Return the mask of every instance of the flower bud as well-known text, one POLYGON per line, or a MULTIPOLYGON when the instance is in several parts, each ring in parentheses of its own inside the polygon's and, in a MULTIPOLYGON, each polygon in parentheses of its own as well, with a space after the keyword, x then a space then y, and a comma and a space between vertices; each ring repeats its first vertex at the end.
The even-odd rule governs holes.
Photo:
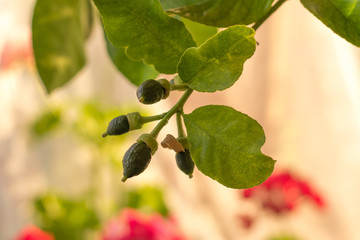
POLYGON ((164 79, 159 79, 161 80, 157 81, 153 79, 149 79, 144 82, 138 87, 137 92, 137 97, 140 102, 144 104, 152 104, 158 102, 162 99, 165 99, 169 94, 170 89, 170 85, 168 81, 164 79))
POLYGON ((129 148, 125 154, 122 161, 123 165, 123 176, 122 181, 125 182, 127 178, 129 178, 138 175, 144 171, 146 169, 150 162, 152 154, 151 153, 151 149, 147 146, 146 142, 138 141, 129 148))
POLYGON ((185 149, 185 151, 178 152, 175 157, 176 157, 176 162, 179 169, 191 178, 192 178, 192 174, 194 170, 194 163, 191 157, 190 153, 188 149, 185 149))
POLYGON ((143 126, 142 117, 139 112, 131 112, 133 113, 129 113, 126 115, 122 115, 111 120, 108 126, 107 131, 101 136, 105 137, 109 135, 121 135, 130 131, 134 130, 139 129, 143 126))
POLYGON ((130 128, 128 119, 126 115, 121 115, 111 120, 108 126, 107 131, 101 136, 105 137, 109 135, 120 135, 125 133, 129 131, 130 128))
POLYGON ((123 160, 123 176, 122 181, 124 182, 128 178, 138 175, 144 171, 147 167, 151 160, 151 156, 155 153, 158 148, 158 144, 155 138, 150 134, 141 134, 138 139, 136 143, 131 146, 125 154, 123 160))

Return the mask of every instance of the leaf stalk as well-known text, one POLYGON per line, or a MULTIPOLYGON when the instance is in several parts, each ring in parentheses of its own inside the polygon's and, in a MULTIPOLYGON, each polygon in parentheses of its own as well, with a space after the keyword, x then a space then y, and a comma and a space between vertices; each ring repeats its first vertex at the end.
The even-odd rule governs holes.
POLYGON ((170 87, 170 91, 176 90, 183 91, 189 89, 189 87, 185 84, 178 84, 180 85, 171 84, 170 87))
POLYGON ((251 27, 256 31, 270 16, 283 4, 283 3, 287 1, 288 0, 278 0, 280 1, 276 2, 266 14, 251 27))

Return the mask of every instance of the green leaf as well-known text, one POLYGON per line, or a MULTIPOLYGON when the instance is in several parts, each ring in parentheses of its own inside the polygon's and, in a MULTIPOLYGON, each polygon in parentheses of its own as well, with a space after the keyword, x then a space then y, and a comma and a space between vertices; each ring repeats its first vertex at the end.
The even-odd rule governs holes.
POLYGON ((162 4, 163 9, 170 9, 182 7, 188 6, 192 5, 197 4, 200 2, 205 2, 209 0, 160 0, 161 6, 162 4))
POLYGON ((218 33, 211 38, 198 48, 191 48, 186 51, 179 62, 178 69, 178 73, 183 82, 193 89, 202 92, 214 92, 218 90, 223 90, 233 85, 238 79, 242 72, 244 62, 253 55, 256 47, 256 42, 254 38, 254 30, 245 26, 232 26, 223 31, 218 33))
POLYGON ((92 21, 91 12, 91 7, 88 0, 61 0, 55 1, 41 0, 37 0, 34 12, 32 24, 32 36, 34 53, 37 69, 47 91, 49 92, 63 85, 72 79, 77 72, 85 65, 85 59, 84 46, 86 38, 89 36, 92 21))
POLYGON ((215 27, 208 26, 195 22, 192 21, 185 18, 183 18, 182 21, 185 25, 187 29, 188 29, 197 45, 198 46, 199 46, 205 42, 208 39, 214 35, 218 32, 218 29, 215 27))
POLYGON ((260 150, 265 141, 264 133, 262 128, 255 120, 244 114, 235 110, 231 107, 215 105, 207 105, 194 110, 192 113, 184 115, 184 122, 187 130, 190 147, 190 153, 198 169, 206 175, 228 187, 241 189, 253 187, 260 184, 270 176, 273 170, 275 162, 269 157, 262 154, 260 150))
POLYGON ((179 1, 178 6, 176 6, 174 1, 162 1, 168 4, 163 3, 164 8, 169 11, 197 22, 212 26, 221 27, 226 27, 238 24, 247 25, 255 22, 258 20, 268 12, 274 0, 206 0, 208 1, 201 0, 196 1, 179 1), (172 7, 168 9, 165 7, 172 7))
POLYGON ((331 29, 337 34, 356 46, 360 47, 360 0, 301 0, 302 4, 312 13, 327 26, 331 29))
POLYGON ((111 0, 94 0, 95 3, 102 17, 105 30, 111 43, 118 48, 126 47, 126 55, 135 61, 139 61, 144 60, 145 63, 154 65, 159 72, 168 74, 175 73, 177 64, 181 56, 186 49, 195 45, 190 33, 186 29, 182 22, 167 15, 162 8, 158 0, 119 0, 115 1, 111 0))
POLYGON ((109 55, 113 63, 122 74, 132 83, 137 86, 138 86, 144 81, 148 79, 155 79, 158 73, 153 66, 147 65, 142 62, 135 62, 130 59, 126 56, 124 48, 118 48, 111 44, 108 40, 105 33, 107 49, 109 55))

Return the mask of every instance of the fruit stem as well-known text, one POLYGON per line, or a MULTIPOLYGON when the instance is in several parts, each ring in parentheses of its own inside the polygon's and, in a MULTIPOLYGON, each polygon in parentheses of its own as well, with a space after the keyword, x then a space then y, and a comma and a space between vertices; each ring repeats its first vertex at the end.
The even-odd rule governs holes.
POLYGON ((162 119, 151 132, 150 135, 156 139, 159 133, 163 127, 167 124, 169 119, 177 112, 180 110, 178 109, 182 109, 185 103, 192 93, 193 91, 193 89, 187 89, 183 95, 179 100, 166 114, 162 119))
POLYGON ((159 120, 165 117, 167 113, 167 112, 157 115, 144 117, 141 118, 142 125, 143 124, 154 121, 159 120))
POLYGON ((283 3, 287 1, 288 0, 279 0, 279 1, 275 3, 265 15, 255 23, 252 27, 255 31, 272 15, 283 3))
POLYGON ((170 87, 170 91, 176 90, 183 91, 187 89, 189 89, 189 87, 185 84, 178 84, 180 85, 171 84, 170 87))
POLYGON ((182 109, 179 109, 177 113, 176 114, 177 127, 178 131, 178 135, 179 139, 181 137, 185 137, 185 134, 183 126, 181 117, 183 113, 182 109))

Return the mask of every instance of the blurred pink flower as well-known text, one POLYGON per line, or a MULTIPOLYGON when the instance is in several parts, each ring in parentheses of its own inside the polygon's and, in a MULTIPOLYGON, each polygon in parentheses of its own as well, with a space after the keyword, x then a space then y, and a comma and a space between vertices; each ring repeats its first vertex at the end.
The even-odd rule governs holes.
POLYGON ((171 219, 165 218, 158 214, 146 215, 136 210, 132 209, 124 209, 119 216, 116 217, 109 221, 105 227, 102 234, 102 240, 187 240, 184 236, 179 230, 175 222, 171 219))
POLYGON ((31 36, 29 36, 29 39, 21 41, 20 40, 16 41, 9 40, 5 43, 0 56, 0 70, 4 69, 5 70, 9 69, 18 63, 25 64, 32 66, 34 64, 33 51, 32 52, 31 36))
POLYGON ((54 240, 54 237, 49 233, 43 231, 37 227, 32 225, 31 225, 24 227, 18 235, 14 240, 54 240))
POLYGON ((254 199, 257 201, 259 201, 263 209, 269 210, 275 214, 279 214, 292 211, 297 207, 302 199, 307 199, 313 202, 317 207, 321 208, 325 206, 323 198, 312 188, 308 182, 299 179, 293 175, 288 172, 284 172, 282 173, 274 174, 271 176, 262 184, 253 188, 245 189, 242 193, 243 197, 248 198, 254 199))

